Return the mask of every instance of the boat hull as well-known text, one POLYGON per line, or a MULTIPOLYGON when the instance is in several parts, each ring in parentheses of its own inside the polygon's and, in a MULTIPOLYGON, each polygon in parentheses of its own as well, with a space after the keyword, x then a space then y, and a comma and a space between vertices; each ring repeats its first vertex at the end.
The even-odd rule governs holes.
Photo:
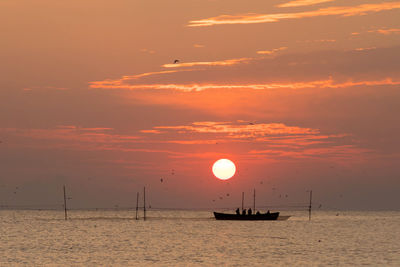
POLYGON ((244 215, 232 214, 228 214, 224 213, 214 212, 214 216, 216 220, 277 220, 279 216, 279 212, 270 213, 260 214, 244 215))

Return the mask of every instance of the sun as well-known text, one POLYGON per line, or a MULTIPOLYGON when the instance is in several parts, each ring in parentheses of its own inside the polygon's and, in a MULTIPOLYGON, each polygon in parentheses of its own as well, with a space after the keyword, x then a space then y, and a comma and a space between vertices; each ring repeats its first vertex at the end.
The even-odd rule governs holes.
POLYGON ((213 164, 212 169, 213 174, 219 179, 223 180, 227 180, 233 177, 236 171, 236 169, 235 165, 231 160, 227 159, 219 159, 213 164))

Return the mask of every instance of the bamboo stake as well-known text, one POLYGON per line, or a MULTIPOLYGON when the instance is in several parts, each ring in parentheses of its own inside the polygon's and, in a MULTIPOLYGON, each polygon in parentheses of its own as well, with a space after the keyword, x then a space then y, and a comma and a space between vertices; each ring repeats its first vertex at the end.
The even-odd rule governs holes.
POLYGON ((138 208, 139 196, 139 192, 137 192, 137 196, 136 209, 136 220, 138 220, 138 208))
POLYGON ((144 203, 143 209, 144 215, 144 220, 146 220, 146 209, 145 194, 145 186, 143 191, 144 193, 143 199, 144 203))
POLYGON ((64 206, 65 220, 67 220, 67 204, 66 193, 66 189, 64 184, 63 188, 64 198, 64 206))
POLYGON ((309 222, 311 220, 311 216, 312 206, 312 190, 310 190, 310 195, 309 210, 309 222))

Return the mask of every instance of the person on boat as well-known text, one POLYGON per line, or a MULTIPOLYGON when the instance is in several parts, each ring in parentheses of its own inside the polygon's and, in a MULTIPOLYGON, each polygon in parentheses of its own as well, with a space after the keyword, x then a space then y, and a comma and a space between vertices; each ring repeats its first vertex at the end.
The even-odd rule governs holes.
POLYGON ((269 215, 270 213, 269 209, 266 214, 269 215))
POLYGON ((252 215, 252 210, 253 209, 249 208, 248 213, 248 215, 252 215))
POLYGON ((257 210, 256 215, 260 215, 260 212, 258 211, 257 210))
POLYGON ((240 211, 238 207, 236 210, 236 214, 239 215, 240 215, 240 211))
POLYGON ((243 209, 242 211, 242 215, 246 215, 246 209, 243 209))

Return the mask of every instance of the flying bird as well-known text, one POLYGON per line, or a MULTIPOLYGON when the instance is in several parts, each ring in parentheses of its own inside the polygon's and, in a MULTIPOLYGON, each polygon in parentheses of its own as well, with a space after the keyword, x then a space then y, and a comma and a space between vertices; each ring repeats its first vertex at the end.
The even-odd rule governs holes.
POLYGON ((175 59, 173 64, 176 64, 180 62, 178 59, 175 59))

